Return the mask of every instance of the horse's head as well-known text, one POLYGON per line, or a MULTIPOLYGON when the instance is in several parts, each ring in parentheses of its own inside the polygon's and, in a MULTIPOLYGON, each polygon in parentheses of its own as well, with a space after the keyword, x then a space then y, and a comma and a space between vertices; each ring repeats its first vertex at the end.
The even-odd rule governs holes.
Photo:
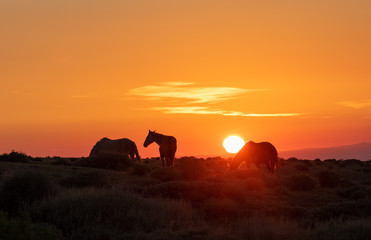
POLYGON ((147 147, 147 146, 155 141, 155 137, 156 131, 153 131, 153 132, 149 130, 149 132, 147 136, 143 145, 145 146, 143 147, 147 147))

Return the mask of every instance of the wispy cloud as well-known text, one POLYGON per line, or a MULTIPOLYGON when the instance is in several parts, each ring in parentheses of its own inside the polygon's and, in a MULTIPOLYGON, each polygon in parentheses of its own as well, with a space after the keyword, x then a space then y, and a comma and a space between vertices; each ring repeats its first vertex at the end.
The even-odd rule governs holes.
POLYGON ((247 113, 236 111, 223 110, 214 106, 217 103, 235 98, 251 92, 268 90, 266 89, 247 89, 231 87, 198 87, 195 83, 189 82, 163 82, 155 85, 149 85, 136 88, 130 90, 129 95, 142 97, 148 100, 171 100, 171 106, 151 107, 150 110, 161 111, 167 114, 189 114, 218 115, 231 116, 254 117, 289 117, 303 115, 299 113, 247 113))
POLYGON ((281 117, 298 116, 303 114, 297 113, 261 113, 263 114, 255 113, 246 113, 235 111, 226 111, 218 109, 211 109, 207 107, 155 107, 151 109, 154 110, 162 111, 167 114, 180 114, 178 113, 185 114, 211 114, 216 115, 233 116, 254 117, 281 117))
POLYGON ((261 91, 265 89, 246 89, 230 87, 196 87, 194 83, 186 82, 165 82, 155 85, 151 85, 135 88, 130 90, 129 93, 133 95, 145 97, 151 99, 163 99, 167 98, 178 99, 185 99, 189 101, 189 103, 213 103, 222 101, 227 100, 242 94, 255 91, 261 91))
POLYGON ((365 100, 363 101, 347 101, 339 102, 338 104, 348 107, 354 108, 358 109, 371 107, 371 100, 365 100))

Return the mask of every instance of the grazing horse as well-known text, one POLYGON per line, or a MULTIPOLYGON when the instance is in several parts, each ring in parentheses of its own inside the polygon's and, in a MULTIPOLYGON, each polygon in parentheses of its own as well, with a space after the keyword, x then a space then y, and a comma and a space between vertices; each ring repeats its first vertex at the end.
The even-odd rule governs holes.
POLYGON ((175 153, 177 149, 177 142, 175 137, 171 136, 167 136, 162 134, 156 133, 156 131, 153 131, 153 132, 149 130, 149 132, 146 138, 144 143, 144 147, 146 147, 150 144, 154 142, 155 142, 159 145, 160 157, 161 158, 163 167, 165 167, 165 160, 166 162, 166 166, 168 167, 173 166, 174 162, 175 153))
POLYGON ((271 143, 267 142, 256 143, 252 141, 248 141, 236 155, 232 161, 230 165, 230 169, 238 169, 242 162, 248 163, 253 162, 259 168, 260 164, 265 164, 266 168, 273 174, 276 168, 278 160, 277 153, 276 149, 271 143))
POLYGON ((127 156, 129 155, 133 161, 134 159, 135 161, 134 155, 136 155, 137 160, 141 165, 141 157, 139 156, 137 148, 135 143, 129 139, 125 138, 120 139, 112 140, 108 138, 103 138, 95 144, 90 153, 89 157, 93 157, 97 156, 101 154, 115 154, 127 156))

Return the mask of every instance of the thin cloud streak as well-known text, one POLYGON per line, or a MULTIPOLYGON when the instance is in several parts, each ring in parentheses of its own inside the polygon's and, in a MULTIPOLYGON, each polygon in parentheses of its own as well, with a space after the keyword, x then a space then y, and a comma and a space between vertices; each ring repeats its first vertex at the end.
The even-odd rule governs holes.
POLYGON ((141 96, 152 99, 164 99, 168 98, 177 99, 185 99, 191 101, 188 103, 213 103, 227 100, 242 94, 255 91, 262 91, 267 89, 247 89, 228 87, 193 87, 194 83, 184 82, 165 82, 157 85, 151 85, 135 88, 130 90, 129 93, 132 95, 141 96))
POLYGON ((150 109, 153 109, 151 110, 162 111, 167 114, 201 114, 205 115, 208 114, 217 115, 232 116, 253 117, 293 117, 303 115, 300 113, 264 113, 260 114, 256 113, 244 113, 236 111, 225 111, 217 109, 210 109, 206 107, 155 107, 150 109))
POLYGON ((347 101, 339 102, 338 104, 348 107, 354 108, 358 109, 371 107, 371 100, 366 100, 364 101, 347 101))

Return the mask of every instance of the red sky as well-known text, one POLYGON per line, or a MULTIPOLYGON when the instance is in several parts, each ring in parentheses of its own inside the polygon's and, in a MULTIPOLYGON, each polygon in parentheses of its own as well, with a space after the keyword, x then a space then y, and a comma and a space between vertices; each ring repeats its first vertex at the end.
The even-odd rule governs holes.
POLYGON ((87 156, 94 143, 102 137, 119 138, 127 137, 135 141, 142 156, 158 156, 157 147, 152 145, 146 149, 142 146, 149 129, 178 138, 178 156, 227 154, 222 146, 223 139, 231 135, 238 135, 247 140, 270 141, 280 150, 350 144, 371 140, 371 28, 371 1, 232 1, 203 0, 127 1, 42 0, 30 1, 14 0, 0 2, 0 27, 1 31, 0 58, 0 153, 12 150, 22 151, 33 156, 87 156))

